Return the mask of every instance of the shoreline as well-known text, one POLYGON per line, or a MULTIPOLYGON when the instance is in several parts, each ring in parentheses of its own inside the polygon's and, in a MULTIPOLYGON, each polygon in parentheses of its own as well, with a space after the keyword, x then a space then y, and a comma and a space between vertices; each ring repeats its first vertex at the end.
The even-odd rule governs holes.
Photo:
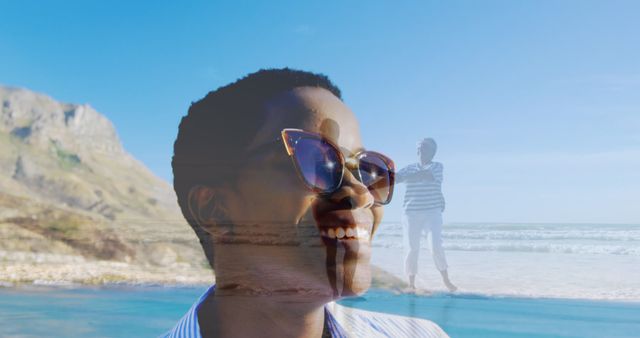
POLYGON ((95 286, 116 284, 133 285, 209 285, 215 282, 215 278, 212 271, 208 269, 192 267, 186 264, 178 264, 164 267, 140 265, 122 262, 108 261, 80 261, 76 262, 55 263, 47 262, 0 262, 0 286, 39 285, 70 285, 95 286))
MULTIPOLYGON (((168 282, 145 281, 129 280, 107 281, 98 283, 94 282, 83 282, 63 280, 39 280, 16 282, 8 282, 0 279, 0 290, 36 290, 59 289, 89 289, 100 290, 117 289, 121 288, 142 289, 164 288, 168 289, 195 288, 208 288, 215 282, 196 282, 192 283, 186 282, 180 282, 176 283, 168 282)), ((568 300, 591 302, 615 303, 624 304, 635 304, 640 305, 640 299, 632 298, 594 298, 539 295, 508 293, 486 293, 471 291, 450 293, 441 291, 429 291, 413 293, 405 292, 403 288, 382 286, 372 282, 371 290, 382 290, 390 293, 396 296, 408 296, 442 298, 452 298, 503 299, 522 300, 526 301, 533 300, 555 300, 559 301, 568 300)))
MULTIPOLYGON (((86 260, 78 256, 68 257, 64 255, 44 255, 42 259, 37 260, 9 261, 0 261, 0 287, 6 288, 24 286, 75 286, 84 287, 111 285, 136 286, 159 286, 168 287, 209 286, 215 283, 215 276, 213 271, 207 267, 198 268, 184 263, 178 263, 166 266, 156 266, 114 261, 106 261, 86 260)), ((382 289, 399 290, 407 286, 404 282, 392 274, 372 264, 372 287, 382 289)))
MULTIPOLYGON (((509 253, 489 251, 481 253, 451 250, 446 252, 449 267, 448 271, 452 282, 459 288, 458 292, 495 297, 514 297, 564 299, 577 299, 632 302, 640 301, 640 290, 638 282, 640 278, 640 272, 637 268, 637 257, 633 256, 595 255, 521 252, 509 253)), ((421 250, 420 269, 416 278, 416 286, 438 293, 446 291, 428 250, 421 250)), ((378 248, 371 262, 399 277, 403 276, 403 253, 401 249, 378 248)))
MULTIPOLYGON (((53 290, 86 290, 103 291, 124 289, 133 290, 176 289, 192 289, 207 288, 211 286, 210 284, 163 284, 128 282, 113 282, 101 284, 83 284, 79 283, 55 282, 10 284, 5 282, 0 282, 0 291, 37 291, 37 292, 53 290)), ((372 286, 369 290, 387 292, 396 296, 407 296, 422 297, 436 299, 443 299, 447 298, 454 299, 500 300, 537 301, 567 301, 590 302, 608 304, 621 304, 636 305, 640 306, 640 299, 605 299, 583 298, 554 297, 508 294, 486 294, 470 292, 457 292, 453 293, 439 292, 420 294, 405 293, 397 290, 372 286)), ((346 297, 346 300, 353 299, 357 299, 363 296, 346 297)))
MULTIPOLYGON (((525 253, 505 257, 499 253, 486 253, 480 257, 469 253, 450 251, 448 255, 452 266, 450 273, 459 290, 451 296, 538 299, 568 299, 630 303, 640 302, 640 291, 632 285, 636 275, 631 274, 625 284, 612 288, 604 286, 607 280, 600 276, 614 276, 613 272, 620 271, 631 264, 628 257, 595 257, 579 256, 584 261, 580 264, 567 265, 576 259, 565 255, 552 255, 553 260, 540 260, 541 254, 525 253), (606 272, 605 268, 611 268, 610 274, 592 275, 586 267, 602 266, 603 261, 608 264, 600 272, 606 272), (527 270, 502 268, 510 262, 520 266, 528 266, 527 270), (486 265, 487 260, 492 262, 492 267, 486 265)), ((10 255, 0 251, 0 288, 45 287, 75 288, 112 287, 207 287, 215 283, 215 277, 212 270, 205 266, 195 266, 182 262, 163 266, 113 261, 90 260, 76 255, 20 253, 14 252, 10 255)), ((372 289, 383 289, 402 296, 407 285, 403 280, 398 251, 381 249, 372 261, 372 289)), ((416 279, 420 294, 433 296, 450 295, 443 287, 429 258, 424 256, 422 272, 416 279)))

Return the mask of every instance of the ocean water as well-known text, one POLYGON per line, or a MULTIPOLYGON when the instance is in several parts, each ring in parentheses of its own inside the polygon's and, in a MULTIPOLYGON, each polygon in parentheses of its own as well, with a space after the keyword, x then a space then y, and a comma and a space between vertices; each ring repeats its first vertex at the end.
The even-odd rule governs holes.
MULTIPOLYGON (((640 225, 632 224, 621 225, 611 224, 523 224, 495 223, 456 223, 443 226, 443 236, 446 250, 458 251, 493 252, 523 252, 546 253, 624 255, 640 257, 640 225)), ((402 248, 403 244, 402 235, 402 225, 396 222, 383 224, 374 243, 374 247, 393 248, 402 248)))
MULTIPOLYGON (((492 297, 468 294, 436 294, 427 297, 393 293, 381 290, 372 290, 362 297, 341 301, 345 305, 373 311, 425 318, 436 322, 453 337, 637 337, 640 330, 640 303, 581 300, 492 297)), ((56 288, 34 287, 30 288, 0 288, 0 337, 154 337, 171 328, 206 288, 123 287, 95 288, 56 288)))
POLYGON ((23 288, 0 288, 0 337, 155 337, 170 329, 204 291, 207 288, 121 287, 96 288, 80 287, 49 287, 39 286, 23 288))
MULTIPOLYGON (((459 293, 451 294, 446 292, 432 261, 427 238, 422 243, 417 287, 434 292, 429 296, 414 296, 373 289, 363 297, 343 301, 344 305, 429 319, 439 324, 453 337, 640 337, 640 225, 560 224, 449 224, 444 226, 443 233, 451 280, 459 287, 459 293)), ((171 328, 206 288, 136 287, 72 288, 35 286, 15 288, 0 288, 0 337, 154 337, 171 328)), ((404 251, 401 225, 397 223, 382 224, 374 240, 372 262, 403 279, 403 261, 404 251)))
MULTIPOLYGON (((640 225, 566 224, 488 224, 446 224, 443 228, 443 239, 449 266, 449 273, 453 282, 464 292, 487 295, 572 298, 585 299, 640 301, 640 225)), ((402 226, 398 223, 386 223, 381 226, 374 240, 373 263, 404 279, 403 263, 404 253, 402 226)), ((422 242, 417 286, 434 291, 445 291, 431 258, 429 240, 425 237, 422 242)))

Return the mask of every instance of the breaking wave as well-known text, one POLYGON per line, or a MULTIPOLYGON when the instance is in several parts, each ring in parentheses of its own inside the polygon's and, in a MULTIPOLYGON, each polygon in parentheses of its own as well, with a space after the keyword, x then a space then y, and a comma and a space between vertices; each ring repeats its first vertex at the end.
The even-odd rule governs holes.
MULTIPOLYGON (((443 237, 445 250, 464 251, 530 252, 572 254, 599 254, 640 256, 640 225, 609 225, 587 224, 499 224, 455 224, 445 225, 443 229, 443 237)), ((403 247, 402 225, 398 223, 389 223, 380 227, 374 242, 374 247, 399 248, 403 247)), ((423 241, 423 247, 428 248, 428 241, 423 241)))

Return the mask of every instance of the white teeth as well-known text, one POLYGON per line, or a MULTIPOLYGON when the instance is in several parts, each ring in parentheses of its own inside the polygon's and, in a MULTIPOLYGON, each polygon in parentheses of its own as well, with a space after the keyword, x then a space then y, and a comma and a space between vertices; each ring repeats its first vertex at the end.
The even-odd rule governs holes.
POLYGON ((362 238, 368 238, 369 236, 369 232, 361 228, 358 228, 356 229, 357 233, 357 237, 362 238))
POLYGON ((360 227, 345 227, 347 228, 339 227, 329 228, 326 230, 321 230, 321 236, 332 239, 343 239, 352 238, 366 240, 370 238, 370 232, 360 227))
POLYGON ((349 237, 354 237, 356 235, 356 231, 352 228, 347 228, 346 231, 346 236, 349 237))

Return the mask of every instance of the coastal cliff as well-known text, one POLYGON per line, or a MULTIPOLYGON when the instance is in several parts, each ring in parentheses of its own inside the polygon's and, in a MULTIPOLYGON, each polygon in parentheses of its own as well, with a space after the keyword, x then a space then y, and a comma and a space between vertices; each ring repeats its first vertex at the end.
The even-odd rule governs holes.
POLYGON ((156 282, 160 283, 205 282, 213 280, 195 235, 182 217, 172 187, 165 181, 157 177, 124 149, 111 122, 89 105, 60 103, 47 96, 24 89, 0 86, 0 280, 6 283, 26 283, 36 281, 95 283, 117 281, 156 282), (173 271, 171 276, 164 274, 168 267, 173 271))

